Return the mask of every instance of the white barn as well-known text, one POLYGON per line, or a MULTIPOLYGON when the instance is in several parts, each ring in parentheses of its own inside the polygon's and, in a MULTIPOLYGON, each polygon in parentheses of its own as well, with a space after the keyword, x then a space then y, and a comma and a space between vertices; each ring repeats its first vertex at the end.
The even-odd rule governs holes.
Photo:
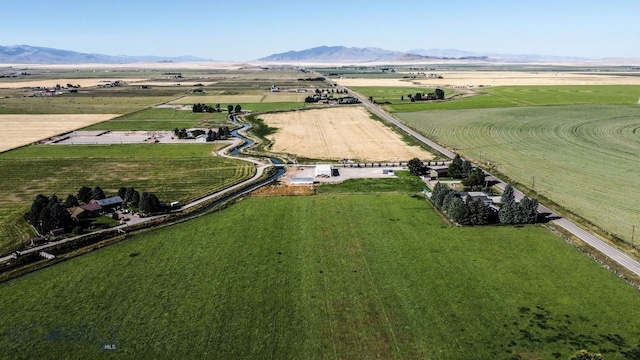
POLYGON ((332 165, 316 165, 315 170, 315 177, 321 176, 330 177, 332 176, 332 169, 333 169, 332 165))

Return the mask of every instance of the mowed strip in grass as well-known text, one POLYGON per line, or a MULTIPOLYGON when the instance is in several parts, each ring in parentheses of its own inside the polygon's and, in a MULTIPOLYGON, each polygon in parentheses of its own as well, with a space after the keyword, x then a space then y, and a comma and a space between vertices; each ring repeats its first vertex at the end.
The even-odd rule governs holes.
POLYGON ((226 108, 222 113, 196 113, 186 110, 178 110, 170 108, 151 108, 129 114, 85 128, 84 130, 129 130, 133 131, 138 130, 169 130, 198 127, 203 127, 216 128, 222 126, 228 126, 229 122, 226 120, 227 114, 226 108))
POLYGON ((179 201, 185 203, 222 189, 232 184, 253 176, 255 169, 252 165, 242 161, 213 156, 213 152, 226 145, 222 143, 206 144, 156 144, 93 146, 32 146, 0 154, 0 172, 4 175, 0 186, 0 254, 8 251, 29 238, 19 218, 26 213, 37 194, 51 195, 55 194, 63 201, 68 194, 76 194, 81 186, 100 186, 107 194, 115 195, 120 187, 134 187, 140 191, 153 192, 164 202, 179 201))
POLYGON ((118 342, 118 358, 268 358, 315 359, 332 358, 359 359, 384 358, 457 359, 566 358, 580 348, 605 352, 607 359, 624 359, 622 353, 638 355, 640 303, 637 290, 541 227, 505 227, 453 228, 446 225, 424 198, 396 192, 352 195, 322 195, 307 197, 255 198, 244 200, 226 210, 158 231, 134 237, 120 243, 0 285, 0 322, 12 333, 0 338, 3 351, 19 358, 56 357, 92 358, 101 354, 100 339, 88 337, 61 341, 21 339, 19 327, 37 324, 42 331, 63 326, 70 330, 85 325, 118 327, 118 333, 107 340, 118 342))
POLYGON ((638 163, 640 156, 640 105, 572 105, 565 106, 447 111, 432 111, 396 114, 406 123, 436 141, 456 149, 462 156, 478 162, 489 162, 501 172, 530 188, 535 186, 536 191, 621 238, 631 240, 633 226, 639 226, 640 210, 640 196, 635 189, 640 178, 638 163))

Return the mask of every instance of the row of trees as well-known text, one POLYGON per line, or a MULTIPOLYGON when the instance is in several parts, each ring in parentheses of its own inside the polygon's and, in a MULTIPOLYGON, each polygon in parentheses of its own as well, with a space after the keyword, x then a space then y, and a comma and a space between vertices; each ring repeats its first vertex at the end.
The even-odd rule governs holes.
POLYGON ((135 188, 131 187, 120 187, 118 191, 118 195, 123 199, 123 207, 133 207, 138 209, 144 213, 150 213, 157 212, 161 210, 161 206, 160 202, 158 198, 155 194, 146 192, 139 193, 135 188))
POLYGON ((464 200, 460 198, 456 192, 441 183, 437 183, 433 190, 431 199, 434 204, 443 211, 454 221, 462 225, 484 225, 489 223, 489 212, 483 201, 479 199, 473 200, 468 196, 464 200))
MULTIPOLYGON (((408 93, 407 98, 409 98, 411 102, 419 101, 442 100, 445 98, 445 92, 441 89, 435 89, 435 91, 427 94, 418 92, 414 94, 409 94, 408 93)), ((405 97, 401 95, 401 100, 404 101, 405 97)))
POLYGON ((207 134, 207 141, 214 141, 218 139, 226 139, 231 136, 231 132, 229 127, 219 127, 217 133, 210 128, 207 133, 203 130, 197 129, 188 131, 184 128, 182 129, 174 128, 174 135, 180 139, 194 138, 200 135, 207 134))
POLYGON ((507 185, 501 197, 501 201, 503 204, 499 212, 499 217, 500 223, 507 224, 532 224, 538 222, 538 201, 534 199, 525 196, 520 202, 516 202, 515 199, 514 191, 511 185, 507 185))
MULTIPOLYGON (((220 104, 216 104, 215 107, 204 104, 196 103, 198 104, 193 104, 192 109, 193 113, 207 113, 222 112, 221 107, 220 109, 220 104)), ((227 108, 229 115, 233 112, 238 113, 240 113, 242 109, 241 105, 237 104, 239 105, 232 106, 234 105, 228 105, 227 108)))

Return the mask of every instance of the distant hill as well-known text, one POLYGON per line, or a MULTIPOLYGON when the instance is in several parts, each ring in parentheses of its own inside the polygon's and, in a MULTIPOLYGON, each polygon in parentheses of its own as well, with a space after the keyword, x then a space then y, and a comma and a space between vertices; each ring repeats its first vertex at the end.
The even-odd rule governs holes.
POLYGON ((593 59, 580 57, 560 56, 543 55, 533 54, 513 54, 491 53, 474 52, 454 49, 447 49, 431 48, 429 49, 412 49, 407 52, 429 57, 454 58, 460 58, 458 59, 483 57, 494 61, 515 63, 548 62, 583 62, 592 61, 593 59))
POLYGON ((140 62, 178 62, 211 61, 191 56, 169 57, 149 56, 115 56, 100 54, 90 54, 50 48, 25 45, 15 45, 13 46, 0 46, 0 63, 39 64, 68 64, 89 63, 122 64, 140 62))
POLYGON ((420 54, 394 51, 371 47, 362 48, 338 46, 321 46, 299 51, 291 51, 275 54, 258 59, 257 61, 272 62, 313 62, 340 63, 349 62, 356 63, 379 62, 397 62, 414 61, 437 60, 467 60, 488 61, 489 57, 481 56, 443 57, 425 56, 420 54))

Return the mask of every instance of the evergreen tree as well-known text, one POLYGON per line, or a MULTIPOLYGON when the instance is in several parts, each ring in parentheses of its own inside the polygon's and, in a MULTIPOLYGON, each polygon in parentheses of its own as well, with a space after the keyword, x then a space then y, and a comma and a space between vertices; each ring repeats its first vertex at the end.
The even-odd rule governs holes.
POLYGON ((77 194, 77 198, 85 204, 88 204, 92 198, 92 191, 89 187, 84 186, 79 189, 79 190, 77 194))
POLYGON ((239 104, 235 106, 234 112, 236 113, 240 113, 242 109, 241 104, 240 106, 239 104))
POLYGON ((105 199, 106 197, 103 191, 99 186, 95 186, 92 191, 92 199, 97 200, 105 199))
POLYGON ((487 208, 482 200, 478 199, 473 202, 473 207, 475 210, 474 212, 476 217, 475 222, 476 225, 484 225, 489 223, 489 216, 487 208))
POLYGON ((537 210, 538 206, 538 202, 536 199, 532 199, 528 197, 524 197, 519 204, 520 216, 521 223, 528 224, 533 224, 537 222, 538 218, 538 212, 537 210))
POLYGON ((467 160, 464 160, 462 164, 461 175, 463 177, 467 177, 469 173, 473 170, 473 166, 471 162, 467 160))
POLYGON ((423 174, 423 165, 422 161, 417 158, 412 158, 414 159, 409 160, 407 164, 409 170, 412 175, 419 176, 423 174))
POLYGON ((457 153, 451 164, 449 165, 448 170, 448 176, 457 179, 462 178, 462 170, 463 162, 459 155, 457 153))
POLYGON ((505 224, 515 224, 518 219, 519 207, 515 200, 507 203, 503 204, 499 212, 499 219, 500 223, 505 224))
POLYGON ((67 208, 79 206, 79 202, 77 198, 77 197, 72 194, 69 194, 66 199, 64 205, 67 208))
POLYGON ((234 106, 232 105, 228 105, 227 107, 229 115, 230 114, 231 114, 234 108, 234 106))
POLYGON ((127 189, 126 187, 120 187, 118 191, 118 196, 124 200, 126 195, 127 189))
POLYGON ((124 202, 127 203, 133 202, 133 198, 135 191, 136 190, 132 187, 128 188, 127 187, 125 194, 123 198, 124 202))
POLYGON ((445 211, 448 211, 451 201, 456 197, 453 191, 448 191, 445 195, 443 200, 442 203, 441 209, 445 211))
POLYGON ((510 184, 507 184, 501 196, 501 201, 504 205, 505 204, 515 201, 515 199, 514 190, 510 184))
POLYGON ((131 203, 133 206, 138 207, 140 200, 140 193, 136 190, 134 190, 131 199, 131 203))

